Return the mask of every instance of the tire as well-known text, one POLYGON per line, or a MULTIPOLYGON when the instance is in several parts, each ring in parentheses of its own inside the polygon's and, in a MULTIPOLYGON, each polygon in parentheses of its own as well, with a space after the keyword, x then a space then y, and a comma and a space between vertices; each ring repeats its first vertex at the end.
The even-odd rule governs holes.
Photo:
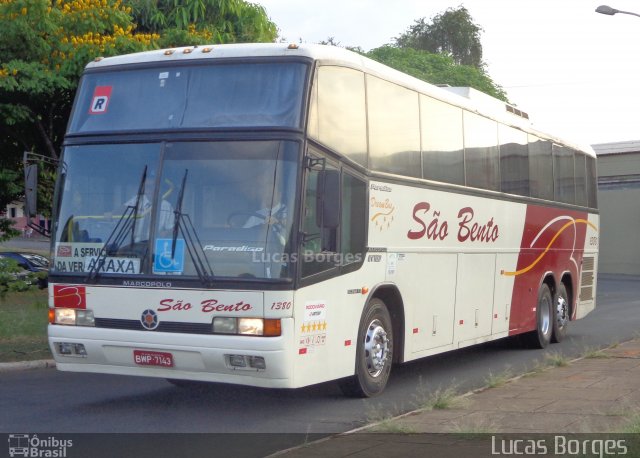
POLYGON ((367 305, 360 322, 356 352, 355 375, 339 382, 340 387, 345 395, 353 397, 372 397, 382 393, 387 383, 391 369, 393 358, 393 332, 391 319, 388 310, 385 305, 380 299, 375 298, 367 305))
POLYGON ((549 288, 547 284, 542 284, 539 291, 536 312, 536 330, 529 333, 525 336, 527 345, 532 348, 545 348, 549 345, 553 331, 552 316, 553 311, 552 308, 552 296, 549 288))
POLYGON ((551 339, 551 342, 558 343, 562 341, 566 335, 568 326, 570 319, 570 305, 567 292, 565 286, 561 283, 558 287, 553 297, 553 301, 552 305, 553 311, 553 331, 551 339))

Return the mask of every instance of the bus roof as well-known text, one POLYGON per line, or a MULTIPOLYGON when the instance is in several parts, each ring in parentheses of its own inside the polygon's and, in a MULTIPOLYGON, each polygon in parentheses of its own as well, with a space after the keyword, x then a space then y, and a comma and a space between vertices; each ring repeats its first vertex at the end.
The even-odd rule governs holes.
POLYGON ((417 91, 423 94, 460 107, 555 142, 578 149, 594 157, 595 153, 590 145, 573 142, 536 130, 528 120, 507 111, 508 104, 485 94, 480 97, 471 88, 444 88, 436 86, 401 72, 361 55, 343 48, 333 46, 309 44, 257 43, 248 44, 202 45, 156 50, 104 58, 98 58, 87 65, 85 69, 90 69, 133 64, 161 62, 173 63, 181 62, 238 58, 263 57, 305 57, 326 65, 337 65, 351 67, 417 91))

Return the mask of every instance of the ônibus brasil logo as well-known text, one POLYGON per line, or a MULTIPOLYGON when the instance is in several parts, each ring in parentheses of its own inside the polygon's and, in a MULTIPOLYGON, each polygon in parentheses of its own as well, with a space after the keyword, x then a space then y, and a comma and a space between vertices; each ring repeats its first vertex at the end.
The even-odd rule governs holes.
POLYGON ((58 439, 52 436, 41 438, 34 434, 9 434, 8 440, 9 454, 10 457, 22 456, 23 457, 45 457, 62 458, 67 457, 67 449, 73 447, 73 441, 69 439, 58 439))

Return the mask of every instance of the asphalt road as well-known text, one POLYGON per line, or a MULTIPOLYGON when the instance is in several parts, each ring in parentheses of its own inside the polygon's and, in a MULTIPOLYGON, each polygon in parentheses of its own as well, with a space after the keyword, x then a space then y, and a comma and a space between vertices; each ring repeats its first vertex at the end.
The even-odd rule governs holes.
POLYGON ((418 400, 434 390, 454 386, 461 392, 485 385, 489 373, 499 374, 508 369, 515 374, 531 369, 548 353, 555 352, 571 357, 580 355, 588 348, 602 347, 636 337, 640 331, 640 278, 599 278, 598 308, 585 319, 571 323, 568 337, 560 344, 555 344, 544 350, 518 349, 513 340, 507 339, 471 348, 451 352, 394 368, 388 387, 381 397, 365 400, 344 398, 333 382, 297 390, 271 390, 225 385, 208 385, 202 389, 190 390, 175 387, 160 379, 69 373, 48 369, 0 374, 0 433, 28 432, 67 433, 100 432, 155 433, 228 433, 232 432, 325 434, 350 430, 381 416, 412 410, 418 400))

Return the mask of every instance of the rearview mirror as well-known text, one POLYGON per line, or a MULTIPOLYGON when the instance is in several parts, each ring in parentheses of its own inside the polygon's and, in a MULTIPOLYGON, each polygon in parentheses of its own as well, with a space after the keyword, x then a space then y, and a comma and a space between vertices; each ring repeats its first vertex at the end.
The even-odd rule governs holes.
POLYGON ((38 178, 38 168, 37 164, 32 164, 25 167, 25 212, 28 218, 32 218, 37 216, 37 200, 38 178))

